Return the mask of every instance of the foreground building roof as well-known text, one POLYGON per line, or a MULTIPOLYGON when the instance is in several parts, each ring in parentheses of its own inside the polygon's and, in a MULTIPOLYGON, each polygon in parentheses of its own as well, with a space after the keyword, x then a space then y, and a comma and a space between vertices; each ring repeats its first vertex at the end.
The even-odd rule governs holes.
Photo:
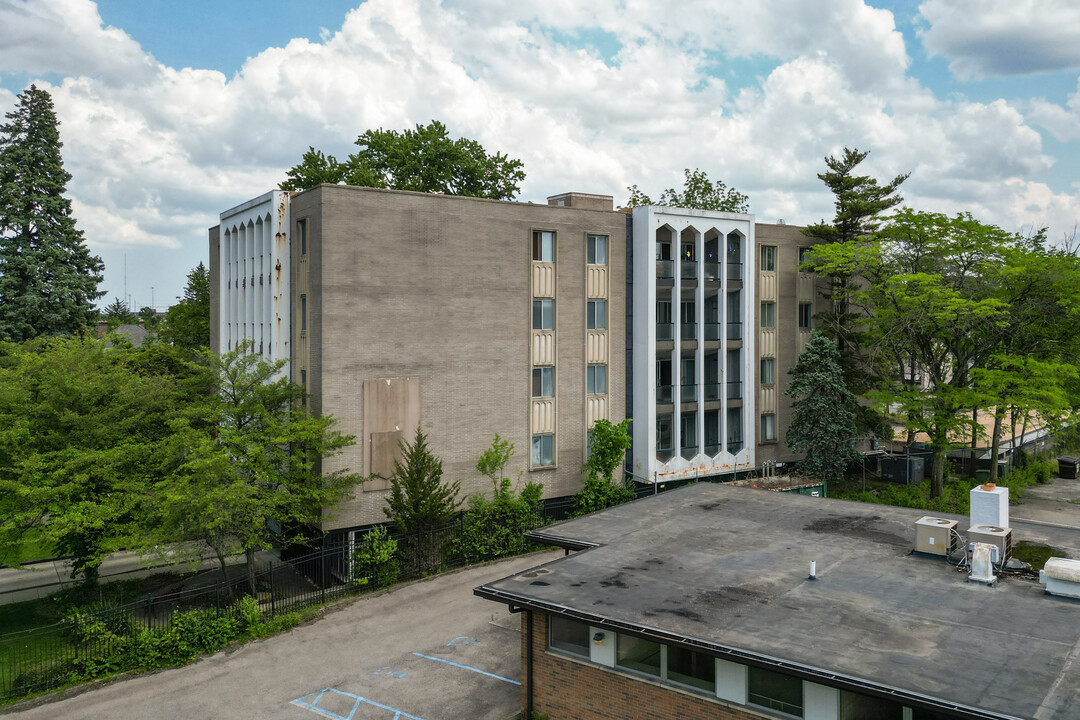
MULTIPOLYGON (((921 511, 702 483, 533 532, 535 540, 583 551, 475 589, 478 595, 520 608, 569 617, 596 627, 631 632, 739 662, 763 665, 816 682, 970 717, 1062 719, 1076 716, 1080 698, 1080 601, 1049 596, 1033 577, 1004 575, 994 588, 972 582, 943 558, 913 554, 915 521, 927 513, 921 511), (816 580, 808 579, 810 562, 816 562, 816 580)), ((1080 532, 1016 522, 1015 539, 1046 543, 1080 558, 1080 532)))

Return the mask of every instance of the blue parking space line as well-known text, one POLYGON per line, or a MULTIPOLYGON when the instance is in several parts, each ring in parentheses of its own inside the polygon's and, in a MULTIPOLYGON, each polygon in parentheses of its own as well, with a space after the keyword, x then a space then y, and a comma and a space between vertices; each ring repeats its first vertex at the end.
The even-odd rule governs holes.
POLYGON ((414 651, 413 655, 427 659, 432 660, 456 667, 474 672, 503 681, 509 683, 520 686, 520 682, 504 677, 475 668, 457 663, 447 660, 422 654, 414 651))
POLYGON ((361 704, 371 705, 394 713, 393 720, 423 720, 423 718, 413 715, 399 709, 350 693, 341 691, 329 687, 323 689, 317 693, 312 693, 292 701, 292 703, 308 709, 332 720, 352 720, 357 710, 361 704), (354 705, 347 716, 343 716, 324 709, 317 707, 317 703, 327 691, 333 693, 355 699, 354 705), (305 699, 313 698, 315 699, 309 702, 305 699))

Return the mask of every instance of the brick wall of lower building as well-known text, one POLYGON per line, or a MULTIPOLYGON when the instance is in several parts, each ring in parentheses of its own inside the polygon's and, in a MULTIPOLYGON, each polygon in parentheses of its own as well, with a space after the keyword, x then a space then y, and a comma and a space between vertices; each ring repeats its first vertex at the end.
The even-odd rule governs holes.
MULTIPOLYGON (((740 706, 736 706, 619 671, 601 667, 547 651, 547 615, 533 613, 533 709, 536 714, 545 714, 552 720, 711 720, 758 720, 769 717, 740 706)), ((522 612, 522 718, 526 717, 527 689, 525 685, 527 674, 527 613, 522 612)))

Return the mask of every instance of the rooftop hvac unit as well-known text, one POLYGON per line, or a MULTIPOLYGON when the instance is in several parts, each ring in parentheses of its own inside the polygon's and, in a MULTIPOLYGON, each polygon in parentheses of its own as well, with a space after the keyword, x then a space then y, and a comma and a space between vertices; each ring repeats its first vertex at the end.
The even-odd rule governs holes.
POLYGON ((1009 495, 1008 488, 990 484, 984 484, 971 489, 969 494, 970 498, 970 526, 983 525, 1009 527, 1009 495))
POLYGON ((988 525, 972 525, 968 531, 968 544, 983 543, 994 545, 998 550, 996 563, 1002 565, 1010 559, 1012 546, 1012 529, 988 525))
POLYGON ((959 547, 955 531, 958 523, 954 520, 929 516, 925 516, 916 521, 916 551, 918 552, 943 556, 947 556, 959 547))
POLYGON ((1047 560, 1044 569, 1040 571, 1040 581, 1046 585, 1046 592, 1050 594, 1076 598, 1080 598, 1080 560, 1054 557, 1047 560))

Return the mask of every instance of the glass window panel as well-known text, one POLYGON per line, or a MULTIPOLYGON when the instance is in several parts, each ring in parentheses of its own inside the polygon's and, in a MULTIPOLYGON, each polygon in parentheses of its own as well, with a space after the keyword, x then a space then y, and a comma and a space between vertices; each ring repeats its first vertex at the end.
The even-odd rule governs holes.
POLYGON ((606 329, 607 309, 607 301, 588 301, 587 306, 587 325, 588 329, 606 329))
POLYGON ((536 467, 549 465, 553 465, 553 435, 534 435, 532 438, 532 465, 536 467))
POLYGON ((770 272, 775 270, 776 246, 765 245, 761 247, 761 265, 760 270, 770 272))
POLYGON ((553 262, 555 233, 550 231, 533 231, 533 260, 543 262, 553 262))
POLYGON ((661 647, 659 643, 619 633, 617 637, 616 648, 616 665, 622 667, 658 676, 660 675, 661 647))
POLYGON ((608 240, 607 236, 589 235, 587 243, 588 249, 588 256, 587 260, 588 264, 599 265, 607 265, 607 244, 608 240))
POLYGON ((554 322, 554 300, 533 300, 533 324, 532 326, 534 330, 553 330, 554 322))
POLYGON ((671 449, 672 445, 672 415, 662 415, 657 417, 657 448, 665 450, 671 449))
POLYGON ((761 370, 761 377, 760 382, 764 385, 771 385, 775 383, 775 358, 765 357, 767 358, 761 358, 760 364, 761 370))
POLYGON ((671 301, 659 300, 661 301, 657 301, 657 323, 672 323, 672 305, 671 301))
POLYGON ((589 640, 589 625, 558 616, 549 616, 549 647, 586 658, 590 657, 589 640))
POLYGON ((587 393, 592 394, 603 394, 607 392, 607 365, 589 365, 587 369, 587 393))
POLYGON ((809 261, 810 257, 811 248, 807 247, 800 247, 798 253, 799 251, 799 261, 800 265, 809 261))
POLYGON ((775 414, 763 414, 761 417, 761 428, 762 440, 770 441, 776 439, 775 420, 775 414))
POLYGON ((545 398, 554 396, 554 367, 540 367, 538 368, 533 368, 533 382, 532 397, 537 398, 545 398))
POLYGON ((307 298, 306 294, 301 294, 300 298, 301 304, 301 330, 306 332, 307 326, 307 298))
POLYGON ((760 322, 762 328, 775 328, 775 302, 762 302, 760 309, 760 322))
POLYGON ((751 703, 799 717, 803 716, 803 687, 801 679, 760 668, 748 667, 748 699, 751 703))
POLYGON ((681 648, 667 646, 666 674, 669 680, 711 692, 715 692, 715 661, 713 657, 681 648))
MULTIPOLYGON (((887 699, 872 697, 848 691, 842 690, 840 694, 840 720, 862 720, 869 718, 884 720, 903 720, 903 706, 899 703, 887 699)), ((915 717, 919 717, 916 713, 915 717)))
POLYGON ((802 329, 810 329, 812 322, 812 303, 799 303, 799 327, 802 329))

